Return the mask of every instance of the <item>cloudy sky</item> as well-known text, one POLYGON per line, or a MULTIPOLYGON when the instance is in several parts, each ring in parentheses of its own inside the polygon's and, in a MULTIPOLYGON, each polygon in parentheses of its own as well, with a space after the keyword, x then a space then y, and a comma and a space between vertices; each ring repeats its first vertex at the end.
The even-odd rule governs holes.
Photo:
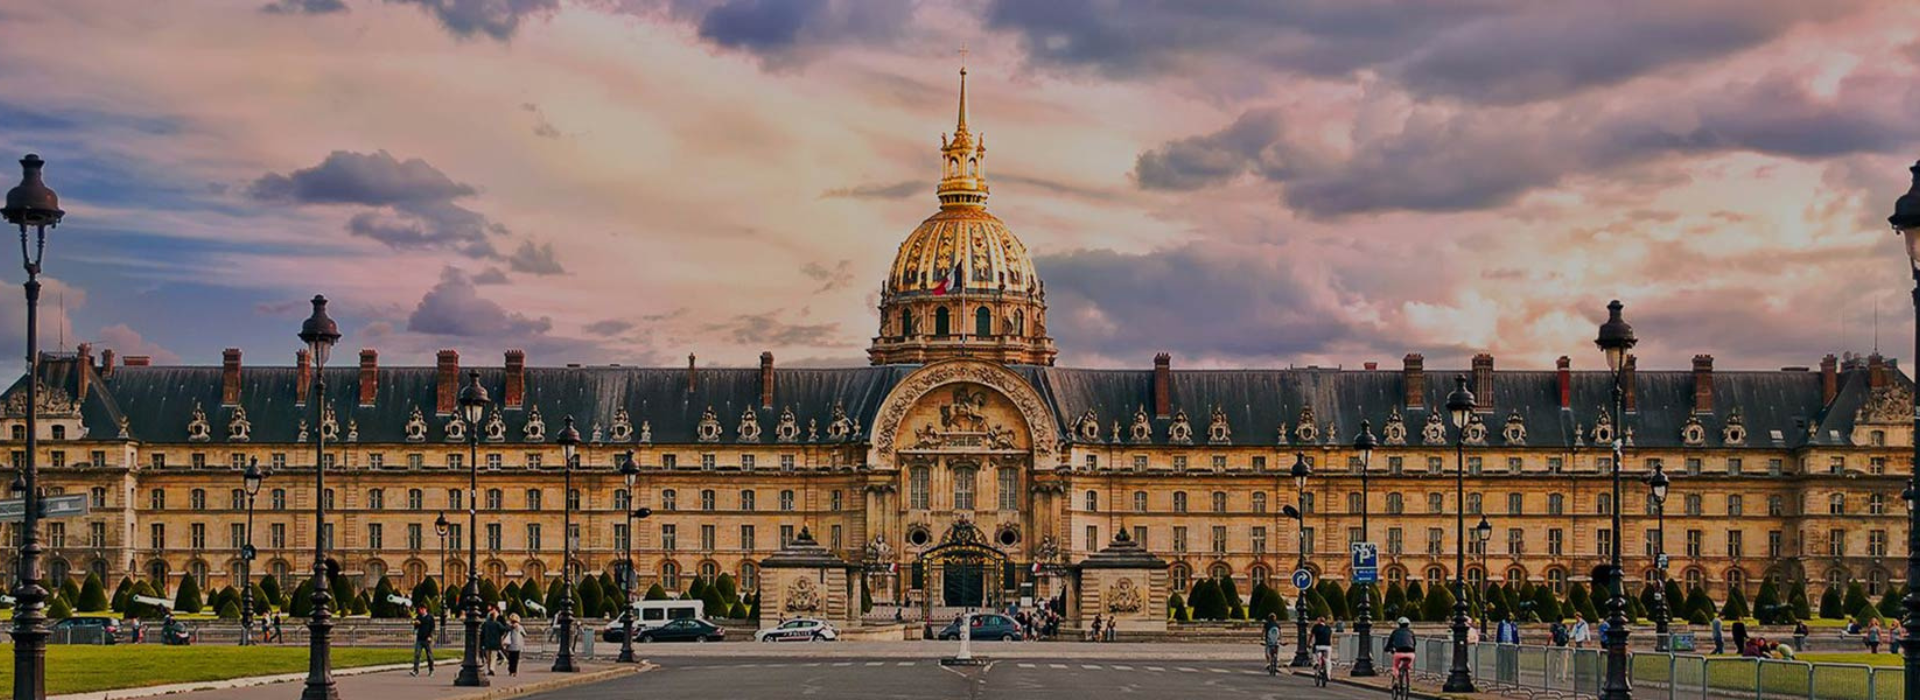
MULTIPOLYGON (((1590 341, 1608 298, 1621 297, 1642 337, 1643 366, 1682 367, 1694 353, 1714 353, 1726 368, 1811 364, 1828 351, 1905 350, 1913 322, 1902 250, 1884 222, 1920 147, 1920 3, 1831 0, 1625 0, 1574 4, 1497 0, 1045 0, 247 0, 176 3, 64 0, 0 5, 0 154, 41 153, 70 215, 49 246, 46 344, 90 342, 166 362, 217 364, 221 347, 245 348, 250 364, 290 362, 307 296, 330 295, 350 348, 379 347, 384 363, 426 363, 438 347, 496 363, 503 348, 526 348, 537 365, 570 362, 749 364, 765 349, 789 363, 860 364, 876 323, 877 290, 900 239, 933 210, 939 134, 952 128, 958 46, 969 46, 973 127, 988 136, 996 211, 1035 252, 1065 365, 1145 367, 1163 349, 1185 366, 1357 365, 1419 351, 1443 367, 1485 350, 1507 368, 1600 363, 1590 341)), ((11 293, 0 310, 0 343, 21 348, 23 304, 11 293)))

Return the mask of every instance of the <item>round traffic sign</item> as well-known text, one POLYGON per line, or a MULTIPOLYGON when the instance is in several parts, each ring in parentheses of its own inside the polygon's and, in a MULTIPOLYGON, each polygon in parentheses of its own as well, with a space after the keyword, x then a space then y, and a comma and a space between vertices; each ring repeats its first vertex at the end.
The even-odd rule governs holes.
POLYGON ((1291 582, 1298 589, 1305 590, 1313 586, 1314 580, 1312 572, 1305 569, 1300 569, 1292 573, 1291 582))

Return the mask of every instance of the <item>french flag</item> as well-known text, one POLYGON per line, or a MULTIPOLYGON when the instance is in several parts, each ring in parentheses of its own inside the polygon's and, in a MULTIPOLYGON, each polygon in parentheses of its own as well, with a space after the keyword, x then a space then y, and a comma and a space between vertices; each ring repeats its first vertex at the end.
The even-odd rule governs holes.
POLYGON ((952 291, 956 291, 962 286, 962 272, 960 263, 957 259, 951 273, 939 281, 938 285, 933 290, 933 296, 943 296, 952 291))

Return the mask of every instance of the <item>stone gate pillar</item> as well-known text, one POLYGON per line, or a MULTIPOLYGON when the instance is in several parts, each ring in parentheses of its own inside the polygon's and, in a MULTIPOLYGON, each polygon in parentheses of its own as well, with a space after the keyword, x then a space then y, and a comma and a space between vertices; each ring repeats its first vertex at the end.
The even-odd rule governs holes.
POLYGON ((1140 543, 1133 541, 1128 530, 1121 528, 1107 547, 1072 566, 1074 587, 1069 603, 1069 613, 1076 626, 1087 627, 1096 615, 1110 621, 1123 631, 1164 631, 1167 627, 1166 601, 1169 591, 1168 564, 1145 550, 1140 543))
POLYGON ((808 528, 804 528, 786 547, 762 561, 761 610, 762 626, 773 626, 781 620, 799 617, 817 618, 843 626, 858 623, 860 613, 851 565, 838 557, 814 540, 808 528))

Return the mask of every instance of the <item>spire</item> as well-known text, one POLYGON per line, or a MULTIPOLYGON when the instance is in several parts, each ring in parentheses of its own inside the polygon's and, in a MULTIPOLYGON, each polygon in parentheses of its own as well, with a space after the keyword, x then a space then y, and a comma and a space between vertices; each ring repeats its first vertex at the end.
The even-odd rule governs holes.
MULTIPOLYGON (((968 133, 968 115, 966 85, 967 70, 963 63, 960 69, 960 84, 958 106, 958 114, 956 130, 956 137, 968 133)), ((962 52, 963 56, 965 52, 963 48, 962 52)))
POLYGON ((963 46, 960 53, 962 57, 956 127, 951 139, 943 137, 941 150, 942 158, 942 176, 936 191, 943 206, 980 206, 987 197, 988 189, 985 179, 985 152, 983 135, 972 134, 969 127, 966 87, 967 70, 964 64, 966 50, 963 46))

